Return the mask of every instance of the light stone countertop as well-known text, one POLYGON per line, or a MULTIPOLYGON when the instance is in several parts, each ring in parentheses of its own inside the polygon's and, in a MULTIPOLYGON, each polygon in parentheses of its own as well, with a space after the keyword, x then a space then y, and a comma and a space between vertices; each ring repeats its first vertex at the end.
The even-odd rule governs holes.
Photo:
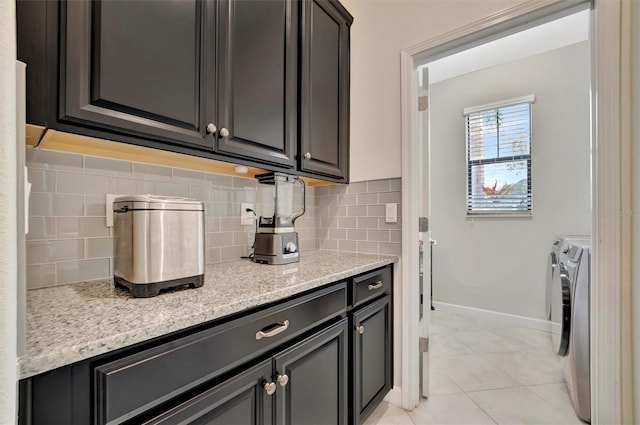
POLYGON ((26 378, 111 351, 281 299, 395 262, 398 257, 317 250, 301 253, 300 262, 283 266, 263 265, 244 260, 207 266, 204 285, 200 288, 168 291, 152 298, 132 298, 127 291, 113 286, 112 278, 27 291, 27 353, 19 358, 19 379, 26 378))

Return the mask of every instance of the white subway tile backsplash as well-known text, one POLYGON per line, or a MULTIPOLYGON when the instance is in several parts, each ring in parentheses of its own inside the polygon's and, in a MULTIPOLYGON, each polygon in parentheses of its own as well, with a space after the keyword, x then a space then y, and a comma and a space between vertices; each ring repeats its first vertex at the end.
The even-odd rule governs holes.
POLYGON ((219 248, 207 248, 206 251, 205 260, 206 264, 213 264, 220 263, 221 261, 221 249, 219 248))
POLYGON ((245 189, 243 188, 252 189, 257 189, 257 180, 253 178, 249 178, 237 177, 233 176, 232 178, 233 182, 233 186, 234 188, 245 189))
POLYGON ((84 194, 104 194, 109 193, 109 176, 104 176, 72 173, 58 172, 57 177, 57 193, 84 194))
POLYGON ((176 183, 192 184, 203 185, 206 183, 206 177, 204 172, 201 172, 184 169, 177 168, 173 168, 173 182, 176 183))
POLYGON ((389 191, 390 183, 391 182, 387 179, 383 179, 385 180, 378 180, 368 181, 367 184, 367 192, 370 193, 386 192, 389 191))
POLYGON ((56 284, 56 267, 54 262, 49 264, 44 264, 26 265, 26 271, 27 285, 28 289, 33 289, 51 286, 56 284))
POLYGON ((367 239, 367 230, 363 229, 348 229, 347 232, 347 239, 349 240, 362 241, 366 241, 367 239))
POLYGON ((382 193, 379 194, 379 203, 381 204, 392 203, 396 203, 401 204, 402 200, 401 192, 397 191, 396 192, 392 192, 382 193))
POLYGON ((368 230, 367 233, 367 241, 384 242, 389 242, 390 238, 390 231, 386 230, 368 230))
POLYGON ((338 250, 338 242, 337 240, 327 239, 320 239, 320 249, 336 251, 338 250))
POLYGON ((190 193, 189 185, 183 184, 163 182, 153 182, 153 188, 151 192, 155 195, 168 196, 185 197, 189 197, 190 193))
POLYGON ((113 176, 132 176, 132 163, 128 161, 117 160, 106 158, 90 156, 85 156, 85 173, 89 174, 93 174, 113 176))
POLYGON ((338 246, 337 250, 343 252, 357 252, 357 242, 352 240, 339 240, 338 242, 338 246))
POLYGON ((41 217, 29 216, 29 232, 26 237, 27 240, 52 239, 56 238, 55 217, 41 217))
POLYGON ((216 186, 228 188, 233 187, 233 177, 231 176, 221 175, 217 174, 207 173, 206 178, 207 183, 216 186))
POLYGON ((357 204, 357 195, 355 194, 346 194, 344 195, 339 195, 338 198, 338 205, 343 206, 352 206, 357 204))
POLYGON ((234 245, 234 232, 220 232, 218 233, 208 233, 206 236, 206 247, 217 247, 230 246, 234 245))
POLYGON ((390 179, 390 190, 393 191, 400 191, 402 190, 401 183, 401 179, 399 178, 393 178, 395 179, 390 179))
POLYGON ((84 216, 84 195, 57 194, 53 193, 32 193, 29 200, 29 207, 31 215, 36 216, 84 216))
POLYGON ((103 217, 59 217, 57 220, 57 238, 74 238, 97 237, 106 237, 110 235, 109 230, 103 217))
POLYGON ((90 238, 86 239, 85 254, 85 259, 102 258, 106 258, 113 257, 113 238, 90 238))
POLYGON ((248 256, 247 248, 244 244, 243 246, 233 246, 221 247, 221 259, 220 257, 221 262, 234 261, 240 260, 244 256, 248 256))
POLYGON ((393 255, 400 256, 402 253, 402 247, 401 243, 380 243, 379 246, 379 254, 388 255, 393 255))
POLYGON ((357 243, 357 252, 360 253, 378 254, 379 252, 379 244, 375 242, 359 241, 357 243))
POLYGON ((347 215, 350 217, 355 217, 366 216, 367 214, 367 207, 363 205, 359 205, 361 206, 351 206, 347 207, 347 215))
POLYGON ((62 152, 51 151, 29 147, 26 147, 26 165, 31 169, 38 169, 59 170, 81 172, 83 171, 83 156, 81 155, 62 152))
POLYGON ((151 180, 157 182, 161 181, 168 182, 172 182, 172 168, 168 167, 148 164, 140 163, 133 163, 133 174, 136 179, 151 180))
POLYGON ((358 225, 357 227, 361 229, 378 229, 378 224, 379 218, 377 217, 358 217, 358 225))
POLYGON ((338 217, 338 228, 356 228, 357 226, 357 217, 338 217))
POLYGON ((384 205, 369 205, 371 206, 367 206, 367 217, 384 217, 386 214, 386 210, 384 205))
POLYGON ((378 193, 368 193, 364 194, 358 194, 357 197, 357 205, 375 205, 379 204, 378 197, 378 193))
POLYGON ((330 228, 329 230, 328 228, 328 238, 330 239, 343 240, 347 239, 347 230, 345 229, 330 228))
POLYGON ((55 192, 56 182, 56 172, 54 171, 31 168, 28 172, 28 180, 32 185, 31 192, 55 192))
POLYGON ((96 216, 105 217, 106 211, 106 199, 104 195, 85 195, 85 216, 96 216))
POLYGON ((80 259, 84 258, 84 240, 79 239, 75 240, 49 240, 27 241, 26 246, 26 264, 39 264, 56 262, 61 260, 80 259))
POLYGON ((399 230, 391 230, 389 231, 390 237, 390 242, 395 243, 401 243, 402 241, 402 232, 399 230))
POLYGON ((106 258, 101 259, 97 259, 61 262, 56 263, 57 284, 85 281, 109 277, 111 276, 110 259, 106 258))
POLYGON ((352 183, 348 185, 347 189, 347 193, 351 194, 355 194, 366 193, 367 191, 367 182, 359 182, 355 183, 352 183))
POLYGON ((111 177, 110 182, 110 193, 125 195, 148 194, 153 193, 154 182, 152 181, 139 180, 124 178, 111 177))

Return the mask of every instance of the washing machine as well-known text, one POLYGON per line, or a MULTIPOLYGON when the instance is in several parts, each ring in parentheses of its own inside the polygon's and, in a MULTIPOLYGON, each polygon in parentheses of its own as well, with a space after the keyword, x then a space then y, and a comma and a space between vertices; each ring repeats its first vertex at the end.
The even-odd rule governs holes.
POLYGON ((554 238, 548 258, 546 282, 546 317, 551 320, 552 308, 552 285, 554 274, 557 268, 558 259, 561 251, 565 244, 574 240, 589 241, 591 236, 585 235, 558 235, 554 238))
POLYGON ((561 248, 552 284, 552 323, 558 328, 558 332, 552 332, 554 349, 561 359, 563 373, 574 408, 579 418, 590 423, 590 372, 589 368, 590 358, 590 302, 591 250, 589 241, 572 240, 565 243, 561 248))

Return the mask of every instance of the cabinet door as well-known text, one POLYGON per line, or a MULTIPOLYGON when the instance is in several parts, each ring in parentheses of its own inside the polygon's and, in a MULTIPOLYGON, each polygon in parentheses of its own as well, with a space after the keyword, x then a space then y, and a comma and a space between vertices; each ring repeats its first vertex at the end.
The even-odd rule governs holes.
POLYGON ((296 122, 297 100, 297 54, 298 2, 294 0, 255 0, 227 1, 220 2, 219 50, 218 128, 217 152, 290 167, 295 165, 294 153, 297 128, 296 122))
POLYGON ((215 51, 215 3, 192 0, 178 1, 155 0, 137 1, 82 0, 63 3, 61 31, 63 56, 61 78, 60 119, 128 134, 201 147, 213 148, 213 136, 206 136, 206 117, 214 115, 211 104, 207 106, 207 97, 214 97, 213 88, 207 84, 215 79, 215 61, 210 58, 215 51))
POLYGON ((300 170, 334 177, 348 181, 349 125, 349 29, 350 21, 340 12, 338 4, 324 0, 304 0, 302 4, 303 12, 302 30, 301 107, 300 170))
POLYGON ((231 378, 223 383, 212 388, 157 416, 145 419, 140 418, 133 421, 147 425, 179 425, 272 425, 273 396, 267 393, 264 384, 271 382, 272 361, 267 360, 254 367, 231 378))
POLYGON ((279 383, 276 393, 276 424, 281 425, 319 425, 334 424, 338 425, 347 423, 347 339, 347 319, 343 320, 275 357, 275 378, 279 383), (281 381, 283 376, 287 376, 287 381, 281 381))
POLYGON ((354 376, 354 423, 360 423, 376 407, 392 386, 392 367, 391 350, 392 342, 391 323, 390 296, 386 296, 354 313, 353 345, 354 349, 352 369, 354 376))

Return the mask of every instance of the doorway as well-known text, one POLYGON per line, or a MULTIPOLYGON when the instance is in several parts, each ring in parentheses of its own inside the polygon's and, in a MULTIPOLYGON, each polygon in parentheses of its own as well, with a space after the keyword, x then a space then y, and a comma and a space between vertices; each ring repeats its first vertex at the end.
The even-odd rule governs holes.
MULTIPOLYGON (((617 314, 620 308, 620 256, 613 255, 621 252, 620 220, 612 215, 606 216, 597 212, 621 210, 620 189, 621 176, 615 171, 620 158, 620 123, 614 119, 620 108, 619 88, 620 46, 619 2, 596 2, 592 14, 592 68, 594 77, 591 84, 593 169, 592 234, 597 243, 593 245, 591 310, 599 313, 592 318, 591 335, 592 417, 595 422, 621 422, 620 367, 619 363, 621 318, 617 314), (603 337, 606 333, 610 336, 606 344, 603 337)), ((413 409, 418 401, 419 377, 414 375, 419 363, 419 347, 418 308, 411 303, 413 294, 418 292, 418 255, 414 236, 418 234, 420 175, 417 158, 419 154, 417 116, 418 93, 413 83, 417 78, 418 65, 438 59, 497 38, 589 7, 590 3, 577 1, 547 3, 541 7, 530 2, 441 37, 418 44, 401 52, 401 72, 403 143, 403 192, 405 196, 406 219, 403 225, 403 278, 406 289, 403 293, 403 322, 409 324, 403 328, 402 343, 403 361, 402 386, 402 400, 404 409, 413 409)))

